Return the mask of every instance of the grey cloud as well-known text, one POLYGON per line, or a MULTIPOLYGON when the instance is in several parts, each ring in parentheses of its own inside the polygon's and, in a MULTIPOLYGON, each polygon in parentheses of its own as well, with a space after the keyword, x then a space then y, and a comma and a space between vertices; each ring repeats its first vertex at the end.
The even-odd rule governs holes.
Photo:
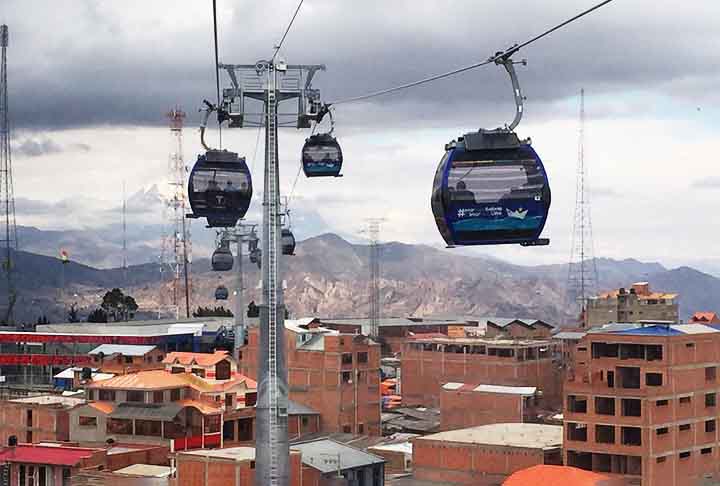
MULTIPOLYGON (((195 109, 204 98, 213 98, 214 82, 210 8, 195 7, 195 3, 156 2, 126 1, 120 11, 112 3, 34 1, 32 7, 20 0, 5 0, 10 28, 11 97, 13 104, 16 125, 61 127, 103 124, 163 124, 163 113, 179 102, 191 115, 187 123, 197 123, 195 109), (53 29, 37 36, 36 25, 54 25, 53 29), (73 20, 59 23, 52 21, 61 17, 73 20)), ((283 48, 290 62, 323 62, 329 69, 316 78, 328 101, 405 82, 481 60, 515 42, 522 41, 590 6, 594 2, 517 0, 509 12, 506 2, 466 0, 441 1, 369 0, 362 2, 315 0, 305 4, 283 48)), ((553 102, 574 95, 584 86, 589 93, 611 95, 633 90, 656 90, 683 98, 694 85, 682 81, 691 78, 703 84, 715 84, 720 76, 720 57, 714 46, 720 41, 714 20, 720 12, 716 1, 695 1, 679 10, 657 9, 649 15, 643 3, 616 2, 517 54, 529 58, 530 65, 520 69, 531 120, 554 116, 553 102)), ((452 121, 487 126, 503 124, 513 113, 509 84, 499 67, 489 67, 357 106, 338 106, 338 119, 347 126, 408 125, 442 125, 452 121)), ((250 62, 267 57, 296 5, 295 1, 249 2, 227 0, 220 2, 220 45, 222 62, 250 62), (273 25, 268 25, 268 8, 275 13, 273 25)), ((699 106, 710 92, 695 93, 699 106)))
POLYGON ((39 140, 31 139, 27 139, 13 148, 13 152, 18 155, 29 157, 35 157, 62 152, 62 148, 50 139, 43 139, 39 140))
POLYGON ((621 194, 613 188, 609 187, 593 187, 590 191, 592 197, 600 198, 613 197, 613 198, 618 196, 621 194))
POLYGON ((709 177, 704 179, 695 181, 690 185, 691 189, 720 189, 720 177, 709 177))

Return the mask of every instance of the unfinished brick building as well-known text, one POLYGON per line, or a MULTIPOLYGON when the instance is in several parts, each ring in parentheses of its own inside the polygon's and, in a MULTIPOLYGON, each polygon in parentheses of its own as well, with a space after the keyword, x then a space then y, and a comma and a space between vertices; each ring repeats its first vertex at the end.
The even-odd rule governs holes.
MULTIPOLYGON (((380 346, 361 334, 345 334, 320 327, 311 327, 312 319, 286 321, 287 361, 290 399, 319 413, 322 432, 341 432, 359 434, 380 435, 380 346)), ((247 346, 243 349, 242 374, 257 379, 257 366, 258 328, 250 328, 247 346)))
POLYGON ((576 369, 565 384, 565 459, 567 465, 620 476, 632 483, 644 486, 678 486, 714 483, 720 480, 720 440, 717 423, 720 416, 717 395, 720 390, 717 371, 720 364, 720 331, 712 327, 698 324, 679 325, 617 325, 587 334, 578 347, 576 369))
POLYGON ((440 395, 440 415, 441 421, 440 430, 444 431, 496 423, 519 423, 531 421, 535 418, 537 410, 536 403, 537 387, 522 387, 457 383, 450 382, 443 385, 440 395))
POLYGON ((40 396, 16 399, 0 402, 0 445, 8 444, 8 438, 14 435, 18 441, 32 444, 43 441, 69 441, 70 420, 69 416, 71 410, 87 403, 84 399, 54 395, 40 396))
POLYGON ((453 338, 435 337, 409 340, 403 345, 401 385, 404 405, 415 405, 438 406, 441 386, 450 382, 471 382, 498 385, 537 387, 543 397, 543 406, 551 407, 561 402, 561 384, 553 358, 555 344, 549 340, 524 340, 473 338, 453 338))

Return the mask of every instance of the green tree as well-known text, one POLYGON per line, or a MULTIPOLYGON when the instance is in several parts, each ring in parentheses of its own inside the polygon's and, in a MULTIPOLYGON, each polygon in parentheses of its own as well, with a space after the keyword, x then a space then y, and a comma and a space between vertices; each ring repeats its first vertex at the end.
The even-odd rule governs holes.
POLYGON ((108 323, 108 316, 106 312, 101 308, 97 308, 91 312, 88 317, 87 322, 94 323, 108 323))
POLYGON ((134 298, 130 295, 126 295, 118 288, 114 288, 103 296, 101 307, 114 321, 126 321, 134 317, 134 313, 138 310, 138 306, 134 298))
POLYGON ((226 309, 222 306, 217 307, 213 308, 209 307, 203 307, 199 306, 193 313, 193 317, 232 317, 235 315, 228 309, 226 309))

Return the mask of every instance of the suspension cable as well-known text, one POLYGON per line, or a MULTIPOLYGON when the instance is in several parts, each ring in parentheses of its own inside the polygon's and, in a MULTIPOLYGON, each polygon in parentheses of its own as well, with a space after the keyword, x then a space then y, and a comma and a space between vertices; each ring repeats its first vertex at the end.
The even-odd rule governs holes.
POLYGON ((212 7, 213 5, 213 16, 214 38, 215 69, 217 103, 218 115, 219 144, 219 148, 222 149, 222 123, 220 117, 221 97, 220 92, 219 69, 218 29, 217 24, 217 13, 216 0, 213 0, 212 7))
POLYGON ((288 34, 291 29, 296 18, 304 1, 305 0, 300 0, 300 1, 293 15, 291 20, 284 33, 279 43, 275 48, 275 51, 271 60, 271 64, 275 59, 275 58, 279 52, 288 34))
POLYGON ((344 99, 329 103, 329 105, 335 105, 360 101, 403 90, 449 77, 494 63, 501 59, 510 57, 521 49, 531 44, 602 7, 614 0, 605 0, 600 3, 551 28, 521 44, 517 44, 509 48, 502 52, 498 52, 485 61, 479 62, 447 72, 428 77, 412 82, 358 96, 344 99))

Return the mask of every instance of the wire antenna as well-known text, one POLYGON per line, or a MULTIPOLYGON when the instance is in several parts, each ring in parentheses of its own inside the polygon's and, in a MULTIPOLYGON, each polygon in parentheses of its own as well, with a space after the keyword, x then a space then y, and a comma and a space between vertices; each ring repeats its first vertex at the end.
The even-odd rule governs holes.
POLYGON ((580 114, 576 194, 576 201, 570 259, 568 271, 567 292, 569 301, 580 304, 581 312, 584 318, 587 298, 597 292, 598 282, 598 272, 594 255, 589 193, 587 180, 588 176, 587 166, 585 162, 585 94, 583 89, 580 94, 580 114))
POLYGON ((501 52, 499 52, 484 61, 478 62, 447 72, 430 76, 416 81, 385 89, 354 97, 343 99, 329 103, 331 105, 336 105, 360 101, 388 94, 418 86, 453 76, 488 65, 496 63, 504 58, 508 59, 521 49, 533 43, 558 30, 579 19, 612 2, 614 0, 604 0, 604 1, 549 29, 525 42, 513 46, 501 52))

